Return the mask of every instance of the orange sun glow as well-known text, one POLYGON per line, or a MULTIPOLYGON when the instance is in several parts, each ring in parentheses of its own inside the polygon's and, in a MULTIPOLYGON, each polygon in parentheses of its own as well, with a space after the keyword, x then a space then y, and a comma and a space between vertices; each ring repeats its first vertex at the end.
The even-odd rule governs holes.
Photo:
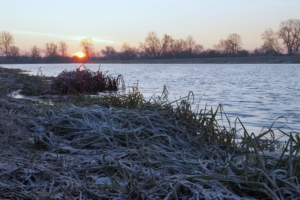
POLYGON ((73 54, 75 56, 79 58, 81 58, 85 57, 85 53, 84 53, 80 51, 81 52, 77 52, 73 54))

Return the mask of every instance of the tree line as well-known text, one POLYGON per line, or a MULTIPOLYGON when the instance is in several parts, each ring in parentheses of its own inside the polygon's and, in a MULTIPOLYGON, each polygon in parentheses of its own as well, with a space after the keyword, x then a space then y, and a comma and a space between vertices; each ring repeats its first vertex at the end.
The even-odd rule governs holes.
MULTIPOLYGON (((117 60, 152 59, 192 58, 215 57, 234 57, 277 55, 298 55, 300 46, 300 20, 293 19, 281 22, 277 31, 270 29, 265 30, 260 36, 263 41, 263 45, 251 52, 242 48, 242 39, 240 35, 236 33, 231 34, 225 39, 221 39, 218 44, 214 44, 213 49, 205 49, 202 45, 197 43, 191 35, 184 39, 176 39, 165 33, 161 39, 156 32, 149 32, 144 41, 139 44, 139 47, 131 47, 128 43, 124 43, 120 51, 116 51, 113 46, 107 46, 103 49, 97 52, 94 47, 94 42, 92 38, 86 38, 81 40, 79 44, 86 56, 84 61, 117 60)), ((2 59, 0 61, 5 62, 35 63, 42 62, 83 62, 83 60, 68 54, 68 46, 63 40, 57 43, 51 42, 45 43, 44 48, 40 48, 35 45, 31 47, 28 52, 22 53, 18 47, 14 45, 14 38, 12 34, 3 30, 0 34, 0 55, 2 59)))

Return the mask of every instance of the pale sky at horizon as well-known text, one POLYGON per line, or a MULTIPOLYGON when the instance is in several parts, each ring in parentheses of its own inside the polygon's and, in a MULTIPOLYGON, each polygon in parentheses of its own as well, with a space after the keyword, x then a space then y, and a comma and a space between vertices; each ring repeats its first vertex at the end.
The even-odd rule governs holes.
POLYGON ((68 50, 69 54, 80 51, 79 42, 82 38, 92 37, 95 42, 95 51, 99 51, 108 45, 114 46, 118 51, 124 42, 128 43, 132 46, 138 47, 140 42, 143 42, 149 32, 155 31, 161 39, 164 34, 169 34, 175 39, 184 39, 191 34, 198 44, 203 45, 205 49, 212 48, 214 44, 218 44, 220 39, 226 39, 229 34, 234 33, 241 35, 244 49, 250 50, 262 46, 261 33, 270 27, 277 32, 280 22, 290 19, 300 19, 300 0, 194 0, 166 0, 162 1, 156 0, 149 1, 133 0, 121 1, 87 0, 81 1, 77 0, 63 0, 59 1, 53 0, 1 0, 0 5, 0 31, 9 31, 15 37, 15 44, 23 51, 28 51, 34 44, 43 49, 46 42, 54 42, 65 41, 69 46, 68 50))

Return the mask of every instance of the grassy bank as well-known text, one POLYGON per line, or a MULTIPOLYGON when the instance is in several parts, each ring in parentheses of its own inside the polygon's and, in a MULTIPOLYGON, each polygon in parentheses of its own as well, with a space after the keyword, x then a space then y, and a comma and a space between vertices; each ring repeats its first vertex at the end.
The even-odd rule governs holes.
MULTIPOLYGON (((13 90, 19 89, 38 80, 44 82, 38 77, 23 77, 14 70, 0 68, 1 85, 7 82, 6 87, 1 89, 0 109, 0 143, 1 147, 0 168, 0 197, 20 199, 295 199, 300 198, 300 161, 299 157, 300 139, 298 134, 284 133, 289 139, 286 145, 281 147, 283 151, 277 150, 277 156, 269 153, 277 142, 272 128, 263 133, 256 135, 248 133, 245 127, 239 131, 233 122, 229 122, 221 105, 216 111, 206 107, 195 112, 191 110, 192 93, 174 102, 169 102, 167 98, 168 92, 164 89, 161 94, 146 100, 136 87, 125 94, 112 93, 96 97, 78 94, 69 95, 47 96, 51 101, 40 102, 9 98, 6 94, 13 90), (243 137, 238 143, 235 139, 238 133, 243 137), (223 121, 217 119, 221 114, 223 121), (271 138, 267 141, 264 137, 271 138)), ((243 123, 236 119, 236 123, 243 127, 243 123)))

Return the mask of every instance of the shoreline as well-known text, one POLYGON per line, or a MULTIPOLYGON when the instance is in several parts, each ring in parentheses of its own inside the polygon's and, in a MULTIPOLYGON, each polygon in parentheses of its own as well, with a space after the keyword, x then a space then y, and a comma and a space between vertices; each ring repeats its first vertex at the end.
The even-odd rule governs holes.
MULTIPOLYGON (((150 59, 122 60, 101 60, 99 59, 94 61, 88 62, 86 63, 100 63, 123 64, 285 64, 283 63, 290 64, 299 64, 300 62, 300 55, 296 55, 292 56, 284 55, 286 56, 260 56, 238 57, 226 57, 204 58, 193 58, 171 59, 150 59)), ((3 64, 57 64, 55 63, 47 63, 43 62, 39 63, 8 63, 2 62, 0 65, 3 64)), ((80 64, 80 62, 76 62, 76 63, 80 64)), ((75 62, 70 62, 70 63, 74 63, 75 62)))

